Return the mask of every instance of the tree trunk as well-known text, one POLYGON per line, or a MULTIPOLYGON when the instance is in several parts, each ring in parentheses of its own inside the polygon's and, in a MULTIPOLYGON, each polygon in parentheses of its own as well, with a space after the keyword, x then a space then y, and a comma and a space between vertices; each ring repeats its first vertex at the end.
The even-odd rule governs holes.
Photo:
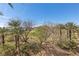
POLYGON ((4 46, 5 41, 4 40, 4 34, 2 34, 2 45, 4 46))
POLYGON ((71 30, 69 30, 69 35, 70 41, 72 39, 71 36, 72 32, 71 34, 71 30))
POLYGON ((69 37, 69 31, 67 29, 67 40, 69 37))
POLYGON ((20 55, 20 51, 19 42, 19 35, 15 35, 15 41, 16 51, 16 55, 19 56, 20 55))
POLYGON ((62 32, 60 27, 60 40, 61 42, 62 38, 61 35, 62 37, 62 32))

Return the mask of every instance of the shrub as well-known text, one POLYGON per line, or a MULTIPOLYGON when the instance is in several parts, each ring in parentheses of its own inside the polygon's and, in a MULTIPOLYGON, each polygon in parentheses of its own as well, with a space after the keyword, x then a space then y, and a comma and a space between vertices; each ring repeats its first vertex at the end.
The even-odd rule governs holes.
POLYGON ((7 45, 3 45, 5 46, 0 45, 0 55, 9 56, 11 56, 15 55, 15 48, 13 46, 7 45))
POLYGON ((77 46, 77 41, 74 39, 70 40, 66 40, 58 41, 58 43, 57 43, 61 48, 70 49, 75 49, 77 46))
POLYGON ((22 55, 31 55, 32 53, 35 54, 39 52, 40 48, 40 46, 36 43, 28 43, 30 44, 25 44, 20 46, 21 50, 20 48, 21 54, 22 55))

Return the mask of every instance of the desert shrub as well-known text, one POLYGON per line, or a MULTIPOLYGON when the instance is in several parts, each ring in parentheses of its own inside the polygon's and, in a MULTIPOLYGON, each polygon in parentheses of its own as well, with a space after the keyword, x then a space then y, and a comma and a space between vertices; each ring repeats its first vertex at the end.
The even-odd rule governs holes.
POLYGON ((30 48, 29 44, 24 44, 19 47, 21 48, 20 51, 21 55, 28 55, 30 54, 26 52, 30 49, 30 48))
POLYGON ((21 50, 20 48, 21 54, 22 55, 28 55, 29 57, 29 55, 38 53, 40 49, 40 46, 36 43, 28 43, 30 44, 25 44, 20 46, 21 50))
POLYGON ((34 43, 30 45, 30 50, 31 48, 34 54, 35 54, 39 52, 41 48, 39 44, 35 43, 34 43))
POLYGON ((60 39, 57 43, 57 45, 61 47, 62 48, 69 48, 68 42, 70 42, 66 40, 60 41, 60 39))
POLYGON ((15 55, 15 48, 13 46, 7 45, 3 45, 5 46, 0 45, 0 55, 9 56, 11 56, 15 55))
POLYGON ((70 40, 66 40, 58 41, 58 43, 57 43, 61 48, 70 49, 75 49, 77 46, 77 41, 74 39, 70 40))
POLYGON ((77 47, 77 41, 73 39, 74 40, 70 40, 69 47, 71 49, 73 49, 77 47))

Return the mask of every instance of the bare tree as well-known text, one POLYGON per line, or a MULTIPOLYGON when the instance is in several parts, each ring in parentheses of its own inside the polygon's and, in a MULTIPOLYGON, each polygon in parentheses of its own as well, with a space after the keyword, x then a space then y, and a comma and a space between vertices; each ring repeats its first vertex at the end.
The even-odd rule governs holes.
POLYGON ((28 36, 30 32, 31 32, 33 28, 33 24, 32 21, 31 21, 27 20, 29 21, 24 21, 22 25, 23 31, 23 33, 21 37, 22 37, 25 43, 29 43, 26 41, 29 39, 28 36))

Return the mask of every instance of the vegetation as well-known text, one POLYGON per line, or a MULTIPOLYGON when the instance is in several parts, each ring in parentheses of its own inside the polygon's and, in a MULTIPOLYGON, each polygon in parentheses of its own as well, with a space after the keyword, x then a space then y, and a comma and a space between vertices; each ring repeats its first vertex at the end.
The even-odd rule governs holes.
MULTIPOLYGON (((56 49, 52 47, 49 47, 55 45, 55 47, 58 47, 63 50, 70 51, 71 51, 75 54, 73 51, 74 49, 76 52, 76 48, 78 48, 78 37, 79 39, 78 34, 79 34, 78 29, 79 28, 78 25, 76 25, 72 23, 63 24, 59 24, 53 25, 54 24, 49 25, 51 24, 46 24, 41 26, 35 27, 33 27, 33 25, 31 21, 23 21, 23 22, 16 18, 14 18, 10 19, 10 20, 7 24, 9 25, 6 27, 1 27, 0 30, 0 44, 1 42, 0 49, 0 55, 30 55, 28 56, 33 55, 38 55, 39 52, 40 54, 43 49, 45 52, 48 50, 50 50, 50 48, 52 48, 51 53, 53 49, 56 49)), ((49 55, 50 54, 46 53, 45 54, 49 55)))
MULTIPOLYGON (((49 55, 79 55, 79 26, 71 22, 64 24, 46 24, 36 27, 34 27, 33 22, 28 20, 29 21, 19 21, 21 20, 17 18, 13 18, 6 24, 9 26, 4 27, 0 27, 0 55, 15 56, 30 56, 37 55, 41 56, 44 55, 42 56, 49 55)), ((10 3, 7 4, 10 5, 11 8, 13 8, 12 4, 10 3)), ((0 11, 0 15, 4 15, 1 13, 0 11)))

